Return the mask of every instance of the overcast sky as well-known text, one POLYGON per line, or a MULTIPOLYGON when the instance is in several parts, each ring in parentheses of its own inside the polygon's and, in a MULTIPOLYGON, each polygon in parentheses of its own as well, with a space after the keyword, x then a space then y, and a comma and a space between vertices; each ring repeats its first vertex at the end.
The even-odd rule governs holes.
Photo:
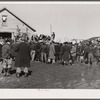
POLYGON ((40 33, 45 34, 50 34, 50 23, 52 26, 52 31, 54 31, 56 35, 56 40, 64 40, 76 38, 79 39, 85 39, 96 36, 100 36, 100 4, 80 4, 15 4, 1 4, 0 2, 0 8, 1 10, 4 6, 5 7, 15 14, 17 16, 27 23, 32 27, 38 31, 35 33, 40 34, 40 33))

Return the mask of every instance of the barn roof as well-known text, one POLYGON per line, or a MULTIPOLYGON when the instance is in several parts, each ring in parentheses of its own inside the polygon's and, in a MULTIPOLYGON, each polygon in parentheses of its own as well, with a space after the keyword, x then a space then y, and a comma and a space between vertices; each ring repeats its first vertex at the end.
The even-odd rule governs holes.
POLYGON ((26 23, 18 17, 13 13, 6 8, 4 8, 0 10, 0 13, 4 11, 10 12, 9 13, 20 21, 33 31, 36 32, 36 30, 31 27, 26 23))

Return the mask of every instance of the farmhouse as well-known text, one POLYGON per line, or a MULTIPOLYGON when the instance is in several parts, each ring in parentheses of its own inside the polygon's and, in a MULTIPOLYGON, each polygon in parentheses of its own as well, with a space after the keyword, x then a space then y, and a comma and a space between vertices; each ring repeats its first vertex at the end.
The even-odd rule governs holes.
POLYGON ((29 37, 30 39, 33 34, 34 36, 34 32, 35 32, 37 31, 22 20, 9 10, 6 8, 4 8, 0 10, 0 37, 5 38, 9 38, 13 39, 16 37, 14 36, 23 35, 21 34, 26 33, 29 37))

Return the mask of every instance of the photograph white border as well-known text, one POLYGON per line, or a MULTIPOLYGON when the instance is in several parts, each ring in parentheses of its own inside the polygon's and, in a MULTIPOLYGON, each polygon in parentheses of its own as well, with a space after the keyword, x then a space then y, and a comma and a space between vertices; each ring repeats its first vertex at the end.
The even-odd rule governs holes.
MULTIPOLYGON (((13 98, 18 99, 45 99, 43 98, 50 99, 58 99, 56 98, 62 99, 66 98, 67 99, 79 99, 77 98, 81 99, 79 98, 84 99, 99 99, 100 97, 100 90, 98 89, 0 89, 0 99, 15 99, 13 98)), ((16 2, 18 1, 12 2, 2 2, 1 0, 0 4, 86 4, 84 5, 89 4, 98 4, 96 5, 100 4, 100 2, 84 2, 80 1, 82 2, 77 1, 73 2, 73 1, 71 2, 67 1, 63 2, 65 1, 61 2, 59 1, 51 2, 53 1, 49 2, 43 1, 39 2, 41 1, 37 2, 36 1, 30 2, 16 2)))

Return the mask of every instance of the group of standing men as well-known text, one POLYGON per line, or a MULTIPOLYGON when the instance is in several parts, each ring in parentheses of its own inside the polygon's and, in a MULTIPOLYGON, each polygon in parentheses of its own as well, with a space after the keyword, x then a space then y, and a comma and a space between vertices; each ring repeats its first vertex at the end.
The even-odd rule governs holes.
POLYGON ((65 65, 79 63, 79 62, 83 63, 83 62, 87 64, 88 62, 91 66, 95 60, 96 61, 99 62, 100 56, 100 45, 99 41, 98 44, 94 44, 90 41, 86 42, 88 43, 84 43, 82 42, 73 44, 72 42, 68 42, 60 43, 53 42, 49 43, 50 44, 44 42, 40 43, 40 42, 34 44, 34 43, 30 46, 33 46, 34 47, 33 52, 34 52, 32 56, 33 60, 37 60, 42 62, 51 63, 49 62, 56 63, 54 62, 58 61, 63 64, 65 65))
POLYGON ((66 42, 62 44, 63 43, 56 43, 52 41, 48 43, 44 41, 40 42, 28 42, 26 39, 22 38, 22 39, 15 41, 17 42, 13 42, 6 40, 2 42, 4 43, 0 45, 0 49, 1 65, 3 69, 4 76, 9 76, 10 74, 10 70, 12 67, 14 61, 14 66, 16 69, 16 76, 19 77, 21 76, 21 71, 23 70, 25 74, 25 76, 28 76, 29 73, 30 61, 40 61, 44 63, 55 63, 57 61, 65 65, 78 63, 79 62, 83 62, 92 64, 95 57, 95 59, 98 63, 100 59, 100 47, 98 43, 98 45, 94 45, 94 44, 89 42, 86 44, 78 43, 80 44, 74 44, 66 42))
POLYGON ((9 76, 10 74, 10 70, 12 67, 13 61, 15 60, 14 66, 16 67, 16 76, 19 77, 20 77, 21 71, 22 68, 25 74, 26 77, 28 74, 28 67, 30 67, 30 58, 31 60, 30 51, 31 51, 30 48, 29 44, 25 41, 27 40, 22 39, 22 40, 19 41, 19 40, 15 42, 12 42, 7 40, 3 41, 3 46, 2 44, 0 49, 1 53, 1 65, 3 69, 4 76, 9 76))
POLYGON ((19 77, 21 76, 22 69, 24 72, 26 77, 27 76, 28 76, 29 73, 30 61, 39 60, 40 60, 40 56, 41 58, 41 62, 45 62, 46 64, 47 60, 47 55, 48 57, 49 59, 48 58, 49 62, 52 58, 54 64, 55 62, 55 51, 54 47, 53 42, 51 42, 49 47, 50 51, 48 56, 47 53, 48 52, 48 48, 47 44, 43 43, 45 42, 39 43, 40 42, 35 43, 31 42, 28 42, 26 39, 22 38, 22 39, 15 41, 17 42, 12 42, 8 40, 3 40, 3 42, 1 42, 0 47, 0 52, 1 56, 0 54, 1 58, 0 56, 1 60, 0 58, 1 65, 3 69, 4 76, 9 76, 10 74, 10 70, 12 67, 13 64, 16 69, 16 76, 19 77), (40 53, 41 51, 41 55, 40 53))

